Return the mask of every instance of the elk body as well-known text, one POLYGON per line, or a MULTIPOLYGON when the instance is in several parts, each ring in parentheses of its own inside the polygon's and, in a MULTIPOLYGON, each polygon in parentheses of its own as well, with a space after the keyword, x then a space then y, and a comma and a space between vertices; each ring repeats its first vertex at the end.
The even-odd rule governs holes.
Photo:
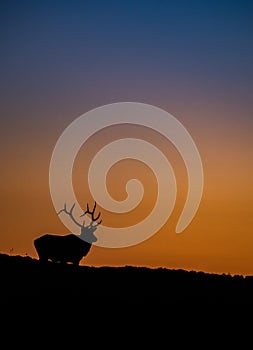
POLYGON ((91 214, 91 223, 87 226, 81 224, 75 219, 73 215, 73 211, 75 204, 71 207, 70 211, 67 211, 66 204, 65 204, 63 209, 58 212, 58 216, 62 212, 67 214, 72 220, 81 230, 80 235, 73 234, 69 234, 61 236, 52 234, 45 234, 39 237, 34 240, 34 245, 38 255, 40 261, 46 261, 50 260, 54 262, 71 263, 78 266, 82 258, 86 256, 89 252, 93 243, 97 241, 97 239, 94 233, 98 226, 102 221, 97 222, 100 216, 100 212, 96 217, 95 215, 96 201, 91 212, 87 203, 87 209, 81 216, 81 217, 87 214, 91 214))

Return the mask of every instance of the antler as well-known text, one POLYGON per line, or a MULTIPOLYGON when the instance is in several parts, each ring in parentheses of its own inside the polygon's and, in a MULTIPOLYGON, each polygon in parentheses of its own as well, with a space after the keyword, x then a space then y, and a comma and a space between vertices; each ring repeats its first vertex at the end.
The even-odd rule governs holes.
MULTIPOLYGON (((85 212, 79 217, 81 217, 87 214, 90 214, 92 219, 92 222, 94 222, 98 220, 101 214, 100 211, 96 217, 95 217, 96 201, 95 202, 95 203, 93 207, 92 211, 90 211, 88 203, 87 204, 87 208, 85 212)), ((102 220, 100 220, 97 224, 97 225, 101 224, 102 220)))
POLYGON ((70 210, 71 211, 67 211, 66 204, 65 202, 64 207, 64 208, 60 210, 57 214, 58 216, 61 212, 65 212, 68 216, 69 215, 72 220, 77 226, 82 227, 84 226, 82 225, 77 221, 76 220, 73 215, 72 212, 73 214, 73 210, 75 206, 75 202, 73 205, 70 210))

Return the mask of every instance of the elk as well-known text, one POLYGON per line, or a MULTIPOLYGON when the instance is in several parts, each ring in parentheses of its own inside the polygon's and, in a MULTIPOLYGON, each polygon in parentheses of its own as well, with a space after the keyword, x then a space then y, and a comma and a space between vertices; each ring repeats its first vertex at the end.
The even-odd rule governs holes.
POLYGON ((94 233, 100 223, 101 225, 102 220, 98 221, 100 217, 101 213, 100 212, 95 216, 96 205, 96 201, 91 211, 89 208, 88 202, 87 204, 87 208, 80 217, 82 217, 87 214, 91 215, 91 221, 89 225, 85 226, 85 220, 82 224, 77 221, 73 215, 73 211, 75 206, 75 202, 69 211, 67 209, 66 202, 63 208, 56 215, 63 213, 67 214, 76 225, 81 229, 81 233, 78 235, 72 233, 65 235, 61 236, 52 234, 45 234, 39 237, 34 240, 34 245, 39 256, 39 260, 43 262, 50 260, 53 262, 70 263, 78 266, 82 258, 88 254, 90 250, 93 243, 97 241, 97 238, 94 233))

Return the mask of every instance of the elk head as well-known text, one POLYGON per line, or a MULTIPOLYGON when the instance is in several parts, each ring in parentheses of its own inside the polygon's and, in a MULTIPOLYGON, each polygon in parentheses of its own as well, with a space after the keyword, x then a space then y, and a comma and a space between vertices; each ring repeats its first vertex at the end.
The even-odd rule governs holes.
POLYGON ((73 214, 73 210, 75 206, 75 202, 73 205, 69 211, 68 211, 66 207, 66 203, 64 204, 64 208, 62 209, 57 213, 58 215, 63 212, 67 214, 71 219, 81 230, 79 237, 87 242, 91 244, 97 241, 97 237, 94 234, 99 224, 100 225, 102 221, 103 220, 97 221, 100 217, 101 215, 100 211, 97 215, 95 215, 96 205, 96 201, 95 203, 92 210, 89 209, 89 206, 87 202, 87 208, 80 217, 82 217, 86 215, 87 214, 91 215, 91 221, 89 225, 85 226, 85 221, 81 224, 74 218, 73 214))

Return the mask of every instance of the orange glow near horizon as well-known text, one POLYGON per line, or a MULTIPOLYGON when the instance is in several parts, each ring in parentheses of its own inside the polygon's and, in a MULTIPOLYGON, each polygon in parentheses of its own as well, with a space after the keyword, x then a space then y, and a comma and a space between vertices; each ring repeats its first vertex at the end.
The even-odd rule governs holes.
MULTIPOLYGON (((102 130, 84 144, 77 157, 73 171, 73 183, 77 198, 82 206, 93 200, 87 186, 87 169, 93 156, 99 148, 117 137, 141 137, 159 147, 171 162, 177 179, 178 195, 174 211, 164 227, 149 239, 132 247, 113 249, 94 246, 88 256, 82 260, 82 264, 97 266, 106 265, 120 266, 128 265, 175 268, 211 272, 249 275, 253 274, 253 263, 252 248, 253 244, 252 229, 253 220, 250 211, 252 207, 252 187, 250 176, 253 167, 247 156, 247 142, 238 145, 230 142, 235 136, 216 138, 215 149, 204 141, 208 131, 202 130, 197 144, 202 157, 204 172, 204 192, 198 212, 186 230, 180 234, 175 234, 175 227, 185 201, 187 190, 187 179, 184 163, 173 146, 159 134, 144 128, 129 126, 123 128, 118 126, 106 130, 102 130)), ((2 233, 0 241, 1 252, 37 257, 33 244, 33 239, 44 233, 64 234, 68 232, 55 213, 50 196, 48 181, 48 169, 50 158, 49 148, 43 151, 42 144, 40 149, 35 150, 24 143, 18 151, 29 156, 25 157, 16 157, 11 166, 11 172, 3 174, 1 193, 2 233)), ((132 212, 117 215, 100 208, 105 226, 122 227, 133 224, 144 218, 151 210, 156 197, 156 181, 153 173, 142 163, 132 160, 123 160, 113 166, 108 174, 108 188, 112 196, 118 200, 124 199, 126 182, 134 176, 143 183, 145 193, 142 203, 132 212)))

